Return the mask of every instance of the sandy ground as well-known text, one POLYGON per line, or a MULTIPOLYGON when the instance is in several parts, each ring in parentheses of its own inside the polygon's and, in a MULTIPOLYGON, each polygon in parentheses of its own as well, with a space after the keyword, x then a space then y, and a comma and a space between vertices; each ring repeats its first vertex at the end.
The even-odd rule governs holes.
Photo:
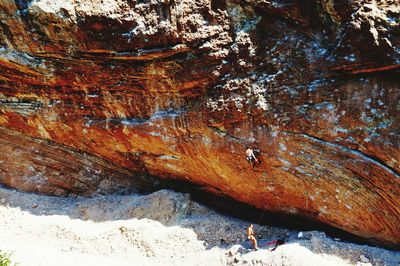
POLYGON ((299 240, 297 232, 279 228, 254 225, 259 237, 269 240, 284 236, 288 241, 273 251, 263 248, 257 251, 249 250, 244 233, 249 223, 219 214, 191 200, 189 195, 165 190, 159 191, 149 195, 111 196, 97 196, 93 198, 57 198, 19 192, 0 187, 0 250, 12 252, 12 260, 21 266, 88 265, 208 265, 359 265, 400 265, 400 253, 379 248, 336 241, 317 231, 303 232, 303 237, 299 240))

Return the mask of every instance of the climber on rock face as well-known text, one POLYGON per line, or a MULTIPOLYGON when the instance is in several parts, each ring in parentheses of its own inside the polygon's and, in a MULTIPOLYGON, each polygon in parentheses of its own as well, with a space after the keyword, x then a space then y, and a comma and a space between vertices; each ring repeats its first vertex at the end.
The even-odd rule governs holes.
POLYGON ((253 228, 254 228, 253 224, 250 224, 250 225, 246 230, 247 237, 252 243, 255 250, 259 249, 258 248, 257 243, 257 241, 254 235, 254 231, 253 228))
POLYGON ((248 146, 246 148, 246 158, 248 162, 252 164, 253 168, 255 166, 254 161, 258 163, 258 159, 256 157, 252 148, 248 146))

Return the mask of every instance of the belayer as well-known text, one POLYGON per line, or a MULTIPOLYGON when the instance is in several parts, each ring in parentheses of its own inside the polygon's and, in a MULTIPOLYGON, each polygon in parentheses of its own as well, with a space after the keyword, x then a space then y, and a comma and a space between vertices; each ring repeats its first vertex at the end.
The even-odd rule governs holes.
POLYGON ((257 243, 257 241, 254 235, 255 235, 253 228, 254 228, 253 224, 250 224, 250 225, 246 230, 247 237, 252 243, 255 250, 259 249, 258 248, 257 243))

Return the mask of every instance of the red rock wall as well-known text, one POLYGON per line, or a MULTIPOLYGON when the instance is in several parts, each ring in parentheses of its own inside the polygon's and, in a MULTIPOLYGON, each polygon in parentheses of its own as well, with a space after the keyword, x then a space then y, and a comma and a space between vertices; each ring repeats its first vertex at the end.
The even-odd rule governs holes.
POLYGON ((204 187, 207 191, 264 209, 309 217, 387 245, 400 245, 400 137, 399 133, 400 61, 400 8, 396 1, 220 1, 106 1, 2 0, 0 7, 0 183, 22 190, 57 195, 126 192, 158 185, 155 176, 165 180, 185 180, 204 187), (245 159, 244 149, 247 144, 260 148, 261 164, 252 169, 245 159))

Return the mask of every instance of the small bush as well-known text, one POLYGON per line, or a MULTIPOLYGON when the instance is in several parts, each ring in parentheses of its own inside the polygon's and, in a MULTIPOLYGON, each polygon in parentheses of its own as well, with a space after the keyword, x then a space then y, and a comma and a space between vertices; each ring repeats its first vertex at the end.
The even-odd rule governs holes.
POLYGON ((0 250, 0 266, 16 266, 16 264, 12 264, 12 263, 10 259, 10 254, 8 253, 6 253, 0 250))

